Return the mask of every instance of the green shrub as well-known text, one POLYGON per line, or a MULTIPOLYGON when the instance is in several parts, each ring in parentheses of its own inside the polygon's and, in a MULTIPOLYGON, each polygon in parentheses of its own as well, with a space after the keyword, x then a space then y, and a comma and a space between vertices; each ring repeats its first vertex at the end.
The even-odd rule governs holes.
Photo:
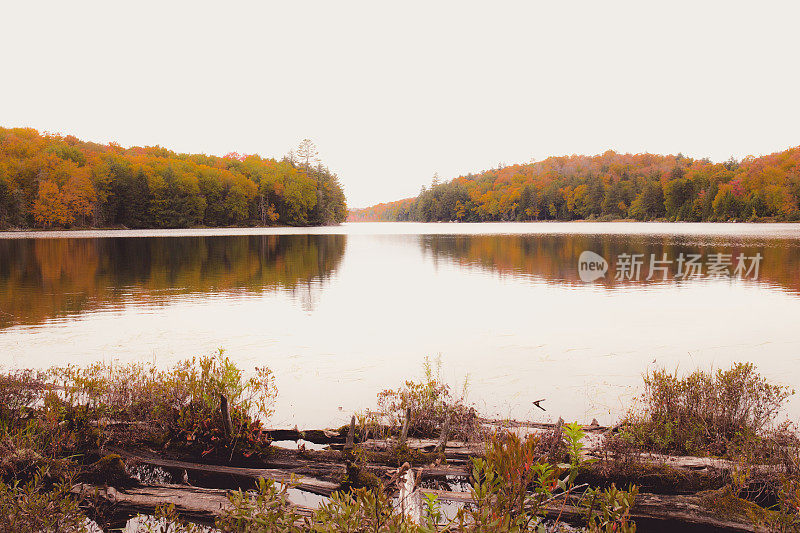
POLYGON ((480 426, 476 409, 466 406, 466 383, 461 395, 454 396, 449 386, 441 380, 441 358, 433 362, 427 356, 424 361, 424 380, 420 382, 406 381, 403 387, 395 390, 386 390, 378 394, 378 404, 381 411, 389 416, 389 425, 400 426, 408 408, 412 411, 408 435, 426 438, 435 438, 440 435, 441 429, 446 420, 450 418, 451 438, 466 440, 473 438, 478 434, 480 426))
POLYGON ((288 492, 290 485, 286 484, 279 484, 272 480, 261 478, 256 492, 237 491, 230 494, 229 499, 232 508, 222 517, 216 523, 217 528, 224 532, 253 533, 266 532, 297 532, 301 531, 298 524, 300 517, 289 503, 288 492))
POLYGON ((375 489, 361 488, 348 493, 340 492, 333 495, 330 500, 321 506, 306 523, 306 531, 312 531, 316 533, 336 533, 346 531, 356 532, 364 531, 387 532, 422 532, 421 528, 402 514, 382 488, 375 489))
POLYGON ((0 373, 0 425, 9 429, 16 429, 23 425, 25 420, 29 418, 35 405, 42 400, 44 391, 44 381, 42 373, 31 370, 17 370, 6 373, 0 373))
POLYGON ((267 367, 256 368, 254 375, 245 380, 242 371, 220 349, 215 355, 180 362, 171 368, 161 370, 153 365, 96 363, 85 367, 69 366, 50 369, 48 373, 53 386, 62 392, 50 401, 62 421, 68 421, 69 428, 90 420, 105 430, 104 437, 108 439, 155 439, 165 441, 203 457, 231 460, 234 456, 246 457, 263 452, 269 443, 261 437, 261 421, 270 417, 277 392, 273 375, 267 367), (232 433, 226 433, 220 410, 221 396, 227 398, 232 425, 232 433), (121 422, 128 422, 123 431, 115 432, 114 428, 121 422))
POLYGON ((172 443, 198 453, 207 459, 230 460, 235 457, 246 458, 265 454, 270 442, 262 435, 261 420, 273 415, 272 406, 277 390, 271 371, 265 367, 256 369, 255 375, 247 380, 243 379, 241 370, 220 350, 216 356, 203 358, 199 362, 199 375, 192 364, 188 382, 191 393, 189 400, 177 410, 178 415, 172 427, 172 443), (220 410, 221 396, 228 400, 232 432, 227 434, 220 410))
POLYGON ((588 523, 588 531, 592 533, 635 533, 637 528, 635 523, 630 519, 630 513, 639 489, 635 486, 631 486, 626 490, 620 490, 613 484, 605 489, 590 489, 585 496, 584 504, 587 509, 588 523))
POLYGON ((786 532, 796 532, 800 531, 800 477, 795 476, 785 476, 781 481, 781 485, 778 491, 778 501, 771 509, 771 513, 765 513, 765 517, 761 521, 761 525, 771 532, 781 533, 786 532))
POLYGON ((66 481, 49 487, 38 475, 24 484, 15 483, 11 484, 0 483, 0 531, 20 533, 81 533, 87 531, 86 518, 80 509, 77 502, 70 492, 70 484, 66 481))
POLYGON ((629 414, 621 437, 645 449, 665 453, 726 455, 765 435, 787 399, 795 392, 787 387, 769 383, 765 378, 758 374, 751 363, 736 363, 730 369, 713 372, 696 371, 682 378, 663 369, 650 372, 644 378, 643 410, 629 414))
MULTIPOLYGON (((475 504, 461 509, 457 515, 460 531, 523 531, 542 530, 544 517, 549 509, 548 505, 559 499, 563 505, 574 494, 576 478, 581 468, 587 461, 582 459, 584 433, 580 425, 575 423, 564 425, 564 437, 569 456, 569 464, 551 464, 543 459, 537 437, 531 433, 522 439, 512 432, 504 432, 494 435, 488 443, 485 459, 473 458, 472 493, 475 504)), ((560 514, 550 528, 557 531, 560 514)))

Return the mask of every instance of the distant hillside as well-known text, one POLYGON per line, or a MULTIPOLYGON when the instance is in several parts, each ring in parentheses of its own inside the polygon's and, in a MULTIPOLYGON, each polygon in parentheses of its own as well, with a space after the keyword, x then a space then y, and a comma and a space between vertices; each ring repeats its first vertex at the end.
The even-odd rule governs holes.
POLYGON ((285 159, 281 160, 233 153, 220 157, 201 154, 180 154, 158 146, 123 148, 113 143, 105 145, 81 141, 75 137, 40 133, 32 129, 0 129, 0 227, 30 228, 96 227, 165 228, 203 226, 312 225, 343 222, 347 215, 345 197, 336 175, 321 165, 312 166, 285 159))
POLYGON ((624 154, 608 151, 600 155, 551 157, 541 162, 509 166, 460 177, 423 189, 419 196, 351 211, 348 221, 511 221, 601 219, 669 220, 690 221, 768 220, 791 221, 800 220, 800 146, 762 157, 713 163, 706 159, 693 159, 680 155, 624 154))
MULTIPOLYGON (((351 209, 348 214, 348 222, 384 221, 401 220, 398 215, 400 212, 408 212, 414 204, 417 198, 408 198, 386 203, 380 203, 370 207, 359 209, 351 209)), ((405 217, 403 220, 409 220, 405 217)))

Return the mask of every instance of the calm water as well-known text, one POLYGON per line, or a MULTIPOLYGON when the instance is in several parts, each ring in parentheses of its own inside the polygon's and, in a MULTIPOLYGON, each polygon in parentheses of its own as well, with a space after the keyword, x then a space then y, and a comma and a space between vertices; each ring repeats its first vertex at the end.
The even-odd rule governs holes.
MULTIPOLYGON (((354 410, 374 406, 376 392, 420 375, 423 356, 442 354, 444 378, 459 389, 468 375, 469 399, 488 415, 548 420, 564 418, 608 422, 617 417, 637 393, 641 373, 656 365, 685 369, 723 367, 734 361, 754 361, 767 376, 793 386, 800 385, 800 225, 579 223, 487 224, 397 224, 383 223, 309 229, 0 233, 0 364, 6 367, 36 367, 99 360, 152 360, 161 365, 222 347, 246 369, 266 364, 276 372, 280 391, 273 425, 328 426, 343 424, 354 410), (697 255, 706 266, 714 254, 760 258, 758 274, 736 276, 734 258, 729 269, 734 279, 675 278, 679 256, 697 255), (578 256, 587 249, 608 260, 610 270, 599 280, 584 284, 578 273, 578 256), (623 270, 620 254, 643 254, 640 278, 614 279, 623 270), (673 262, 648 280, 650 256, 673 262), (531 407, 530 401, 545 398, 546 413, 531 407)), ((800 402, 794 400, 787 414, 797 420, 800 402)))

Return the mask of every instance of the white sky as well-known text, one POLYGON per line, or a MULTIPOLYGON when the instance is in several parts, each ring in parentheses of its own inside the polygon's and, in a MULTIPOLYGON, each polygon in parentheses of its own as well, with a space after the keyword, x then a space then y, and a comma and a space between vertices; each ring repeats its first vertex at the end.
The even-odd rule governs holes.
POLYGON ((488 2, 286 2, 275 3, 195 2, 4 2, 0 8, 0 124, 73 134, 82 139, 131 145, 160 145, 180 151, 220 154, 233 151, 280 157, 306 136, 317 142, 324 161, 341 177, 351 208, 412 196, 438 171, 442 178, 551 155, 599 153, 609 148, 633 152, 680 153, 717 160, 769 153, 800 144, 800 3, 796 2, 488 2))

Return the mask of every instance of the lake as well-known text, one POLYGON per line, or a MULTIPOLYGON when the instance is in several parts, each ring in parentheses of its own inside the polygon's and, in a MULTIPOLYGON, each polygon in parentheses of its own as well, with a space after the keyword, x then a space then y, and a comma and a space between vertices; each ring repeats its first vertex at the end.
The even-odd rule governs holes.
MULTIPOLYGON (((753 361, 768 378, 796 387, 800 377, 800 224, 578 223, 461 224, 367 223, 317 228, 35 232, 0 233, 0 363, 5 367, 39 367, 96 361, 154 361, 161 366, 222 347, 245 369, 266 365, 276 373, 279 394, 272 426, 324 427, 342 425, 355 410, 374 406, 377 392, 421 375, 423 357, 441 355, 443 378, 459 391, 467 380, 468 398, 484 415, 550 421, 559 419, 610 422, 620 416, 640 391, 641 373, 658 366, 682 370, 725 367, 735 361, 753 361), (543 398, 546 413, 530 403, 543 398)), ((800 411, 794 399, 787 414, 796 420, 800 411)))

